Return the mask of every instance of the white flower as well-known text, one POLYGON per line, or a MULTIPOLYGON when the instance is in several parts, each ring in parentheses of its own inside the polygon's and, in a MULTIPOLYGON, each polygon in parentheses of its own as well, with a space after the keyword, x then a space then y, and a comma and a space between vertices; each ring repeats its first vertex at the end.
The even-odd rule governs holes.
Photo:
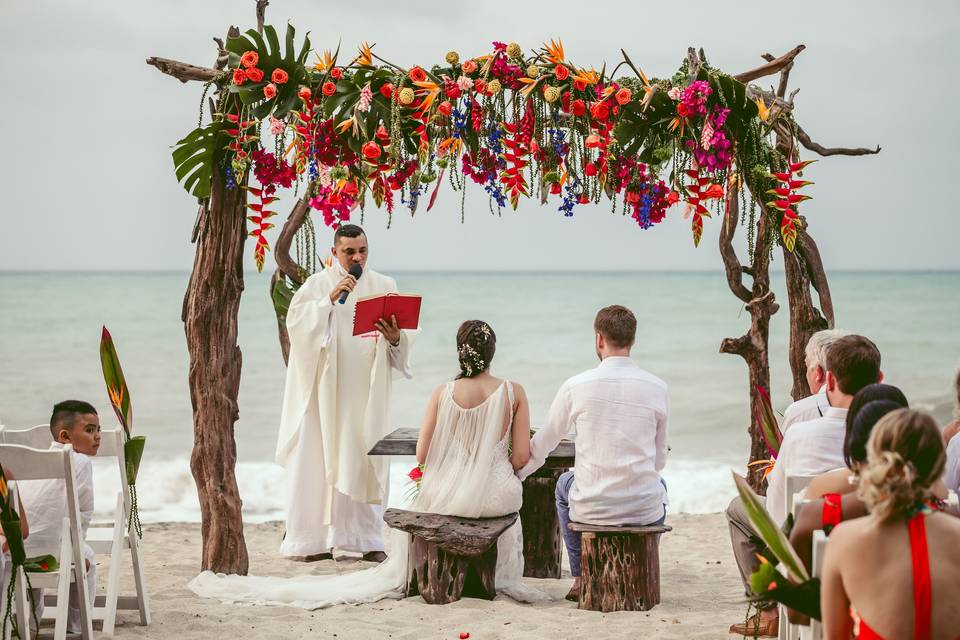
POLYGON ((667 96, 673 100, 679 100, 682 94, 681 88, 677 87, 673 87, 667 91, 667 96))

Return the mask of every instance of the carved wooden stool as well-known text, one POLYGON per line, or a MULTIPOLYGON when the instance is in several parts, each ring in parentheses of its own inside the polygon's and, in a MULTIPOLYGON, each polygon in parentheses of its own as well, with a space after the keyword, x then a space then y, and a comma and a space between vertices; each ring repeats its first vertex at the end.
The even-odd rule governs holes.
POLYGON ((663 533, 670 531, 672 527, 660 525, 640 527, 622 526, 601 526, 571 522, 568 529, 582 533, 579 608, 606 612, 625 610, 651 610, 660 600, 659 536, 663 533))
POLYGON ((384 520, 390 527, 406 531, 411 535, 408 560, 407 596, 421 595, 428 604, 445 604, 456 601, 463 597, 472 597, 491 600, 495 597, 495 572, 497 560, 497 539, 519 518, 517 513, 495 518, 476 519, 409 511, 392 508, 385 511, 384 520))

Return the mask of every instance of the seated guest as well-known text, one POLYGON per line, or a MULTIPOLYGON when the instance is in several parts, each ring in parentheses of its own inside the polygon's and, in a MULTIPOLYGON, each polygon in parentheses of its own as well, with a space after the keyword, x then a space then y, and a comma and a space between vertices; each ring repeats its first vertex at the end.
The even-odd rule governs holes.
POLYGON ((568 529, 570 521, 600 525, 642 525, 663 524, 666 514, 667 492, 659 473, 665 466, 667 451, 668 392, 666 383, 638 366, 629 355, 635 340, 637 323, 633 312, 621 306, 610 306, 599 311, 594 322, 596 353, 601 362, 599 366, 571 378, 562 385, 552 403, 545 425, 532 437, 530 460, 517 474, 523 479, 542 466, 547 456, 572 429, 577 430, 575 470, 561 474, 556 487, 557 512, 575 582, 567 598, 576 601, 579 594, 581 535, 568 529))
POLYGON ((960 598, 960 521, 935 510, 932 489, 944 470, 945 456, 942 435, 931 416, 907 408, 886 415, 874 428, 867 445, 867 465, 862 470, 859 492, 870 512, 868 516, 843 522, 834 531, 827 546, 822 578, 821 603, 825 637, 829 640, 873 640, 911 638, 930 640, 956 638, 960 625, 960 609, 954 605, 960 598))
MULTIPOLYGON (((79 502, 81 538, 85 538, 94 510, 93 472, 90 456, 95 456, 100 445, 100 422, 95 408, 87 402, 68 400, 55 405, 50 421, 50 428, 53 439, 50 449, 61 449, 68 444, 72 445, 76 493, 79 502)), ((20 491, 30 521, 31 535, 26 544, 27 557, 59 552, 60 538, 63 519, 67 515, 65 486, 63 480, 32 480, 19 483, 20 491)), ((84 541, 82 549, 87 571, 87 589, 92 607, 96 583, 95 553, 84 541)), ((71 584, 67 629, 72 633, 81 633, 79 605, 75 591, 76 585, 71 584)), ((37 589, 34 594, 39 618, 43 608, 43 599, 37 589)))
MULTIPOLYGON (((855 394, 868 385, 882 380, 880 353, 874 343, 860 335, 849 335, 834 341, 827 354, 826 391, 830 407, 822 417, 796 424, 785 434, 775 464, 769 475, 765 506, 771 517, 778 525, 782 525, 787 516, 785 485, 787 475, 813 475, 839 468, 844 464, 843 453, 846 414, 855 394)), ((747 596, 751 595, 749 580, 758 563, 757 556, 765 550, 765 545, 754 530, 740 499, 736 498, 730 504, 726 512, 735 556, 747 596)), ((776 637, 778 628, 778 613, 773 603, 766 603, 756 615, 744 622, 730 626, 730 634, 776 637)))
POLYGON ((954 436, 960 433, 960 368, 958 368, 956 374, 954 384, 954 393, 956 405, 954 411, 954 420, 944 428, 943 435, 946 446, 949 446, 954 436))
POLYGON ((826 357, 830 346, 839 339, 849 334, 849 332, 837 329, 828 329, 817 332, 811 336, 805 348, 806 377, 811 395, 796 400, 786 408, 781 425, 781 430, 784 434, 794 424, 822 417, 830 407, 826 394, 826 357))

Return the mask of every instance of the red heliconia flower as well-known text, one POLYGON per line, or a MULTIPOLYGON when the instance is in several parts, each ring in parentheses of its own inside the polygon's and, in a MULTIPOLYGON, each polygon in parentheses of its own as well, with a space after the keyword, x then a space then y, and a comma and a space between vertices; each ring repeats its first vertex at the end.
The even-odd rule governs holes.
POLYGON ((233 83, 236 85, 242 85, 247 81, 247 77, 243 69, 238 68, 233 71, 233 83))
POLYGON ((571 102, 570 108, 571 107, 570 111, 573 115, 579 117, 585 115, 586 111, 586 106, 583 100, 578 99, 571 102))
POLYGON ((423 82, 427 79, 427 75, 425 71, 419 67, 414 67, 409 71, 408 75, 411 80, 415 82, 423 82))
POLYGON ((255 67, 253 68, 248 68, 245 72, 247 79, 255 83, 258 83, 262 81, 264 76, 264 72, 260 69, 255 67))
POLYGON ((343 75, 343 69, 339 67, 335 67, 330 69, 330 77, 334 79, 334 80, 338 80, 342 79, 343 75))
POLYGON ((264 97, 268 100, 272 99, 276 96, 277 92, 277 88, 275 84, 269 82, 263 89, 264 97))
POLYGON ((557 80, 562 81, 569 77, 569 69, 565 66, 561 64, 555 65, 554 73, 557 80))
POLYGON ((369 141, 363 145, 361 151, 365 158, 369 160, 375 160, 381 156, 382 152, 380 145, 373 141, 369 141))
POLYGON ((328 81, 322 85, 322 93, 326 96, 332 96, 336 91, 336 84, 332 82, 328 81))
POLYGON ((289 80, 289 76, 286 71, 280 68, 276 68, 278 69, 274 69, 271 75, 271 81, 277 85, 281 84, 285 84, 289 80))
POLYGON ((394 91, 394 85, 391 83, 386 83, 381 86, 379 91, 383 96, 389 100, 392 96, 394 91))

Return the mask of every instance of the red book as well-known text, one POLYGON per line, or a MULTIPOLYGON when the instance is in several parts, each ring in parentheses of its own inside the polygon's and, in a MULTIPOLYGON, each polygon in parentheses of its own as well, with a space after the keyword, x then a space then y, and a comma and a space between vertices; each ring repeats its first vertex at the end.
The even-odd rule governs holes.
POLYGON ((422 296, 407 294, 390 293, 361 298, 357 301, 354 317, 353 335, 357 336, 376 331, 375 323, 382 318, 388 319, 392 316, 396 316, 398 326, 402 329, 417 329, 419 325, 419 319, 422 296))

